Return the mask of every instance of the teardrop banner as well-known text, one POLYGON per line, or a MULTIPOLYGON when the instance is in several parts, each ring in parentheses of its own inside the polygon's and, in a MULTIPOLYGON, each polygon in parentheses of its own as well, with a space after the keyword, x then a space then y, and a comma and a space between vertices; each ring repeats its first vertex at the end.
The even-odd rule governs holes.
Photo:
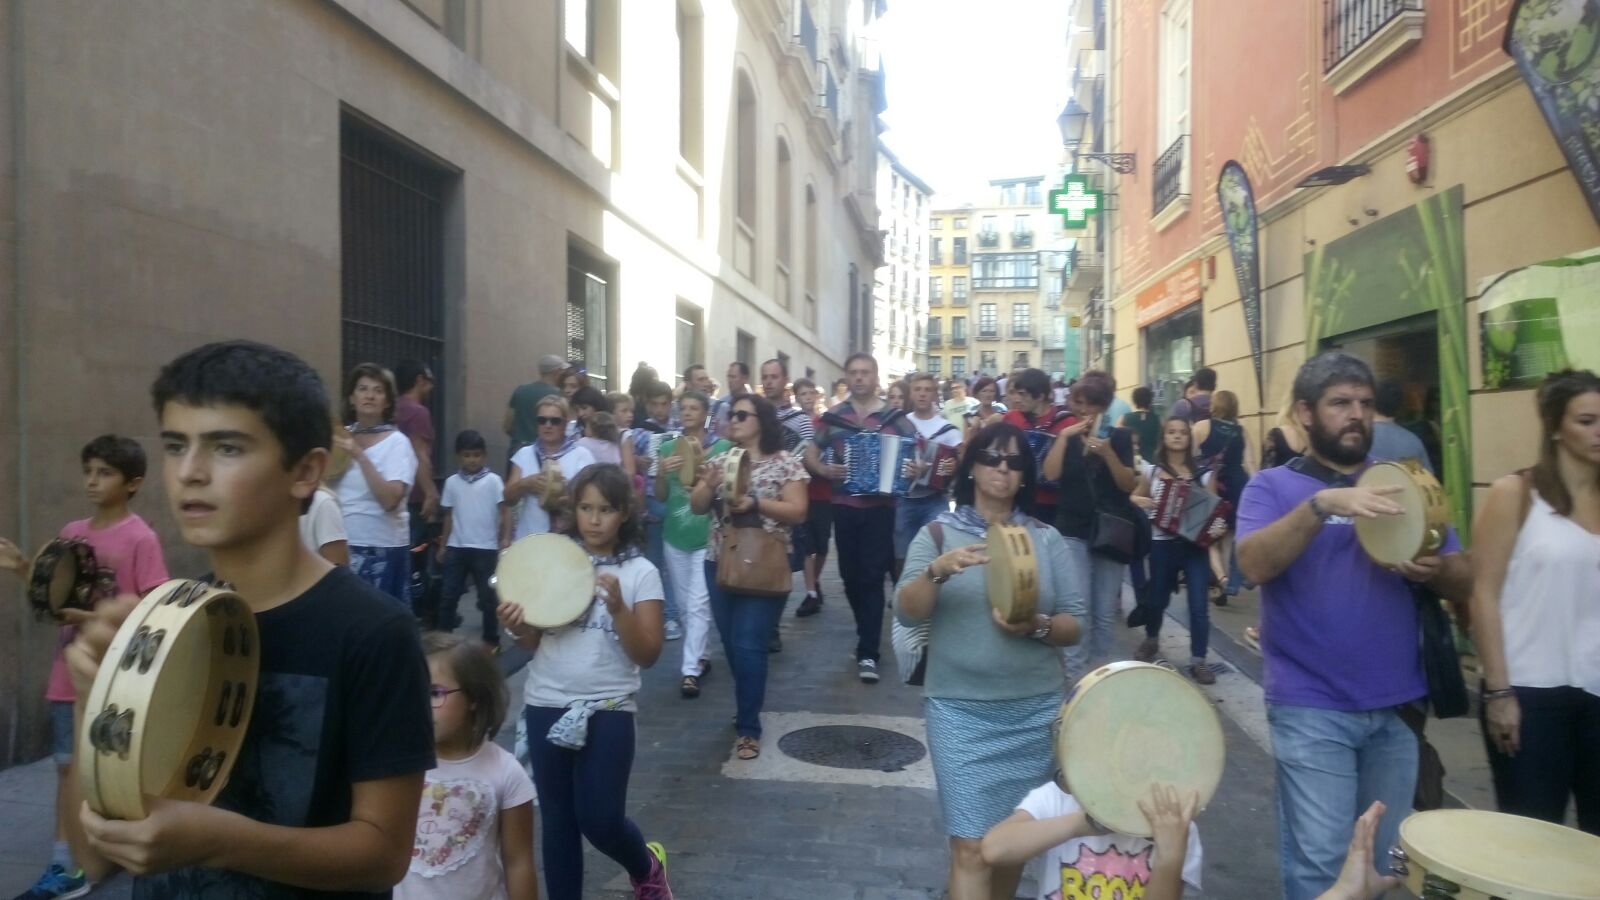
POLYGON ((1510 11, 1504 46, 1533 95, 1586 198, 1595 220, 1600 221, 1600 129, 1595 110, 1600 96, 1600 0, 1517 0, 1510 11))
POLYGON ((1237 161, 1229 160, 1222 168, 1218 181, 1218 197, 1233 261, 1258 389, 1258 402, 1264 407, 1260 256, 1257 212, 1250 182, 1244 169, 1237 161))

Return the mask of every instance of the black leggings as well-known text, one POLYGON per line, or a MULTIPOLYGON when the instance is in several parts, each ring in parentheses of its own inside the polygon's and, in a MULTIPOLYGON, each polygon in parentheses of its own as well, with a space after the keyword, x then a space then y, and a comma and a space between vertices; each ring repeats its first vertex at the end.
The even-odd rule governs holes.
POLYGON ((1521 713, 1520 742, 1516 756, 1505 756, 1494 747, 1486 723, 1483 729, 1498 810, 1504 812, 1563 824, 1570 795, 1575 801, 1579 829, 1600 836, 1600 698, 1574 687, 1538 688, 1514 687, 1521 713))
POLYGON ((589 721, 586 746, 578 752, 559 747, 545 739, 550 728, 567 710, 528 706, 523 708, 528 730, 528 749, 539 799, 545 879, 549 900, 581 900, 583 893, 583 839, 622 866, 635 881, 649 877, 652 859, 639 828, 625 816, 626 795, 635 746, 635 720, 632 712, 612 710, 596 712, 589 721))

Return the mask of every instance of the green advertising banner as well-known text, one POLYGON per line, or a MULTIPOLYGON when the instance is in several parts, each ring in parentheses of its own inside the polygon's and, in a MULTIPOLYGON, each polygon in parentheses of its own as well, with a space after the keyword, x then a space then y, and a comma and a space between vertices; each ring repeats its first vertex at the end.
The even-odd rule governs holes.
POLYGON ((1434 313, 1438 352, 1439 409, 1444 485, 1451 501, 1453 522, 1464 541, 1469 536, 1471 499, 1470 401, 1467 359, 1467 336, 1464 246, 1462 224, 1464 187, 1458 185, 1318 248, 1305 257, 1307 345, 1312 353, 1321 350, 1331 339, 1425 313, 1434 313))
POLYGON ((1600 248, 1520 268, 1484 279, 1480 284, 1479 318, 1482 340, 1482 376, 1485 389, 1534 387, 1547 373, 1569 367, 1600 371, 1600 248))

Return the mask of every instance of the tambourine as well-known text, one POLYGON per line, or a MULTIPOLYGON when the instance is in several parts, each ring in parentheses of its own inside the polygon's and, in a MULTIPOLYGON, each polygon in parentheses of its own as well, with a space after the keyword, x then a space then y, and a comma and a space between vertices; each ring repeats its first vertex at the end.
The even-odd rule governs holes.
POLYGON ((84 720, 77 744, 79 778, 88 806, 109 819, 142 819, 147 814, 146 796, 210 803, 222 788, 244 742, 259 682, 260 641, 254 613, 234 592, 198 581, 172 580, 155 589, 134 608, 111 641, 86 700, 84 720))
POLYGON ((1037 558, 1034 551, 1032 538, 1026 526, 1003 524, 994 524, 987 529, 985 542, 989 561, 986 567, 987 592, 991 604, 1009 624, 1015 625, 1031 621, 1037 613, 1038 590, 1037 558))
POLYGON ((542 470, 545 481, 545 487, 539 501, 541 506, 548 510, 555 508, 565 492, 565 484, 559 461, 552 459, 545 461, 542 470))
POLYGON ((1414 813, 1401 821, 1397 848, 1391 851, 1392 867, 1414 895, 1426 898, 1458 898, 1464 900, 1600 900, 1600 837, 1548 822, 1491 811, 1459 809, 1442 809, 1414 813))
POLYGON ((1412 459, 1396 462, 1377 462, 1368 467, 1357 480, 1356 486, 1366 488, 1397 486, 1402 490, 1388 497, 1404 509, 1400 515, 1356 518, 1355 528, 1358 541, 1371 559, 1381 565, 1391 566, 1436 553, 1443 546, 1450 524, 1447 498, 1437 479, 1412 459))
POLYGON ((683 459, 683 464, 677 474, 683 487, 692 488, 697 478, 698 471, 704 461, 705 449, 697 438, 684 434, 678 437, 673 446, 672 456, 683 459))
POLYGON ((728 452, 724 458, 723 497, 724 501, 730 501, 748 494, 750 490, 751 460, 747 452, 741 448, 734 448, 728 452))
POLYGON ((58 538, 45 543, 35 556, 29 569, 27 595, 31 607, 40 618, 48 616, 60 622, 64 609, 91 610, 96 596, 99 570, 93 548, 82 540, 58 538))
POLYGON ((1108 664, 1082 677, 1069 695, 1054 726, 1058 787, 1074 796, 1088 814, 1113 832, 1149 837, 1153 832, 1138 804, 1156 783, 1172 785, 1181 792, 1198 791, 1201 809, 1214 794, 1222 776, 1225 748, 1219 716, 1205 695, 1176 672, 1153 664, 1127 661, 1108 664))
POLYGON ((336 481, 342 477, 348 469, 352 461, 349 453, 339 446, 337 439, 340 435, 348 437, 350 433, 336 417, 331 419, 332 435, 330 442, 330 458, 324 480, 328 482, 336 481))
POLYGON ((594 567, 587 553, 573 540, 564 534, 542 533, 523 537, 501 553, 492 581, 500 598, 521 607, 525 623, 540 629, 558 628, 576 622, 586 614, 595 598, 597 580, 594 567))

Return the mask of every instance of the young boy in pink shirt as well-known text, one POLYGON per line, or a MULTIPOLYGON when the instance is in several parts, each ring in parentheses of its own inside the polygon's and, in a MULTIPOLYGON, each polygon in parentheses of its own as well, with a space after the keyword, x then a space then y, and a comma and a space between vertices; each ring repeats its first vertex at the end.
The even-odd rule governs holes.
MULTIPOLYGON (((59 538, 85 541, 93 548, 97 565, 114 573, 118 593, 143 595, 169 579, 158 537, 144 520, 128 508, 146 473, 146 457, 137 440, 108 434, 90 441, 81 452, 86 498, 94 509, 93 516, 67 523, 59 532, 59 538)), ((46 690, 52 725, 52 752, 58 771, 55 838, 49 865, 34 886, 17 900, 67 900, 85 895, 92 887, 90 876, 103 877, 110 867, 102 860, 85 859, 86 851, 77 813, 78 797, 72 768, 75 737, 73 714, 75 694, 62 651, 73 640, 75 628, 64 626, 59 629, 58 643, 46 690)), ((28 562, 15 552, 0 552, 0 565, 25 575, 28 562)), ((0 551, 8 551, 9 541, 0 551)))

